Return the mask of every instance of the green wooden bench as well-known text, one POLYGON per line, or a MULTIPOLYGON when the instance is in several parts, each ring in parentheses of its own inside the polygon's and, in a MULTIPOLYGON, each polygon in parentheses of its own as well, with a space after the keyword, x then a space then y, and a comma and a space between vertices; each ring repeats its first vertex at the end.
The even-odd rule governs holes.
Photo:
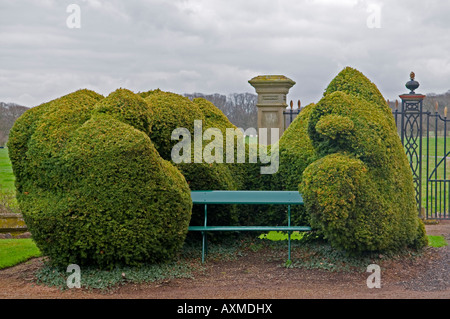
POLYGON ((290 236, 293 231, 310 231, 312 228, 305 226, 291 226, 291 205, 303 205, 303 199, 299 192, 293 191, 191 191, 191 196, 193 204, 204 204, 204 226, 189 226, 189 231, 198 231, 202 232, 202 263, 204 263, 207 250, 207 242, 206 233, 218 231, 284 231, 288 232, 288 260, 291 261, 291 240, 290 236), (235 204, 273 204, 288 205, 288 219, 287 226, 211 226, 207 224, 207 206, 210 204, 226 204, 230 205, 235 204))

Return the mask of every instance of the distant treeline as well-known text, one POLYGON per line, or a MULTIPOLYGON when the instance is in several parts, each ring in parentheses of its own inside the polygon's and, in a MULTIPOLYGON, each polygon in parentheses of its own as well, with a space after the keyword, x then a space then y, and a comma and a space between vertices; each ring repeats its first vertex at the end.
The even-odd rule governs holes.
MULTIPOLYGON (((225 114, 230 121, 236 126, 245 129, 250 127, 257 128, 257 95, 250 93, 234 93, 227 95, 217 93, 213 94, 193 93, 191 94, 183 94, 190 99, 199 98, 204 98, 211 102, 225 114)), ((22 115, 28 108, 14 103, 8 103, 0 102, 0 146, 5 146, 8 138, 9 132, 16 119, 22 115)), ((424 100, 423 107, 424 111, 428 111, 435 115, 436 109, 436 102, 438 103, 438 107, 437 111, 443 119, 444 115, 444 108, 447 107, 450 109, 450 90, 442 94, 429 93, 424 100)), ((444 121, 438 121, 438 130, 440 134, 444 131, 444 121)), ((394 113, 396 108, 395 101, 389 101, 389 105, 394 113)), ((430 131, 434 132, 435 126, 434 119, 430 121, 430 131)), ((401 102, 399 98, 398 102, 399 112, 401 107, 401 102)), ((446 115, 450 118, 450 114, 446 115)))
POLYGON ((29 107, 22 106, 14 103, 8 103, 0 102, 0 146, 5 146, 9 136, 9 132, 17 118, 19 118, 29 107))
POLYGON ((225 114, 230 121, 232 123, 237 127, 245 129, 250 127, 257 128, 257 109, 256 105, 257 101, 257 95, 249 93, 233 93, 226 96, 218 93, 214 94, 192 93, 194 94, 183 94, 190 99, 199 98, 204 98, 212 103, 225 114))
MULTIPOLYGON (((236 126, 244 129, 244 130, 250 127, 257 128, 257 109, 256 105, 257 101, 257 95, 249 93, 234 93, 227 96, 222 94, 210 94, 194 93, 192 94, 183 94, 187 97, 191 99, 200 97, 210 101, 225 114, 230 121, 236 126)), ((8 139, 9 131, 13 125, 16 119, 20 117, 28 108, 14 103, 8 103, 0 102, 0 146, 5 146, 8 139)))

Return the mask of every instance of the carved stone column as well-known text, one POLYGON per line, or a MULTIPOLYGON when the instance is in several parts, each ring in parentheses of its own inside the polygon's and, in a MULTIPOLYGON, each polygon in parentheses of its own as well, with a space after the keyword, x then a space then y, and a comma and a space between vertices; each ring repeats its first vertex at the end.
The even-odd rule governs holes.
POLYGON ((295 83, 294 81, 282 75, 261 75, 255 77, 248 81, 255 89, 258 96, 257 106, 258 110, 258 119, 257 121, 258 129, 267 128, 267 140, 259 139, 259 144, 270 144, 272 140, 271 132, 271 128, 276 128, 280 130, 278 136, 281 137, 284 131, 284 117, 283 112, 287 106, 286 97, 290 89, 295 83))

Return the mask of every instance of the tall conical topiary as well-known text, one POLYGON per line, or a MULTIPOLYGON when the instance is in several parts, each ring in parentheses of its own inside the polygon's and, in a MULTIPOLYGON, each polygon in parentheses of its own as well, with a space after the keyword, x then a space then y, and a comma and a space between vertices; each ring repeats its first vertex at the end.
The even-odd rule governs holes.
POLYGON ((352 252, 396 250, 407 246, 422 247, 427 243, 423 224, 418 215, 411 171, 400 141, 392 114, 375 85, 358 71, 351 68, 345 68, 329 85, 324 95, 311 112, 308 124, 308 135, 319 158, 305 169, 299 189, 303 195, 313 227, 318 228, 334 246, 352 252))

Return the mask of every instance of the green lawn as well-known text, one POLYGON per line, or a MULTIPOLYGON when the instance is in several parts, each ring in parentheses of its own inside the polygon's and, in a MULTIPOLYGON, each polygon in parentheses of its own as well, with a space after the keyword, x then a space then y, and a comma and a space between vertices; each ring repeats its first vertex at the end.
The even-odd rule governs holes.
MULTIPOLYGON (((423 138, 422 143, 422 149, 423 155, 427 155, 427 151, 429 156, 433 156, 436 154, 436 150, 438 155, 438 156, 442 156, 444 152, 444 137, 440 136, 436 137, 431 137, 430 135, 428 146, 426 142, 426 137, 423 138)), ((449 152, 450 150, 450 145, 446 146, 446 151, 449 152)), ((450 137, 447 137, 447 145, 450 141, 450 137)))
POLYGON ((448 244, 446 240, 443 236, 437 236, 429 235, 428 238, 429 242, 429 246, 434 247, 443 247, 448 245, 448 244))
POLYGON ((15 180, 12 169, 10 160, 8 154, 8 150, 7 148, 3 148, 1 149, 0 150, 0 191, 1 189, 10 190, 14 190, 14 180, 15 180))
POLYGON ((0 269, 13 266, 17 264, 25 261, 33 257, 38 257, 42 254, 37 247, 32 239, 26 238, 28 239, 0 239, 0 269))
MULTIPOLYGON (((267 239, 273 241, 277 241, 288 240, 288 235, 286 232, 276 231, 270 231, 270 232, 262 234, 257 238, 263 239, 267 239)), ((305 233, 295 232, 291 234, 291 240, 299 240, 303 239, 305 233)))
POLYGON ((428 144, 425 136, 422 142, 422 207, 426 208, 428 204, 429 213, 431 209, 437 207, 437 210, 443 214, 444 210, 449 214, 450 206, 449 200, 450 198, 450 182, 434 182, 428 183, 428 203, 426 202, 427 188, 427 175, 433 180, 450 180, 450 162, 444 163, 444 161, 440 162, 445 154, 450 152, 450 137, 447 137, 446 146, 444 142, 444 137, 438 137, 429 137, 429 141, 428 144))

